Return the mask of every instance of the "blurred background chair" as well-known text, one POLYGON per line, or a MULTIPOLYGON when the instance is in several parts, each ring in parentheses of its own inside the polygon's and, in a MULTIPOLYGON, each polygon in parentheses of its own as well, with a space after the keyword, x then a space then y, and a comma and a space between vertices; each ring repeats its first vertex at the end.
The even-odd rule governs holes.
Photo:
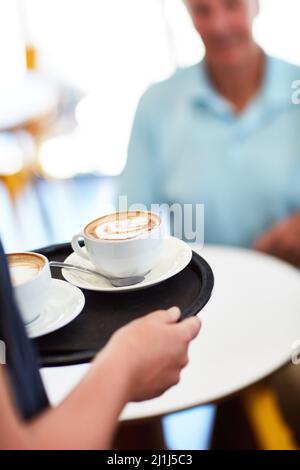
POLYGON ((277 401, 276 396, 271 388, 265 385, 261 384, 251 388, 242 394, 242 399, 244 410, 257 441, 259 449, 264 450, 299 450, 299 447, 294 438, 280 411, 277 401))

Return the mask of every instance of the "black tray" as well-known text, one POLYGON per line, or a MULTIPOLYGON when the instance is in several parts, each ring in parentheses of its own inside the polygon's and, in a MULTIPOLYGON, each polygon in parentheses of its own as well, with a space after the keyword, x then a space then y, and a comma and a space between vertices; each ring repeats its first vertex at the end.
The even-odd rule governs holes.
MULTIPOLYGON (((182 313, 182 319, 195 315, 204 307, 210 298, 213 289, 214 281, 213 273, 207 262, 194 252, 190 263, 182 272, 167 280, 155 286, 132 292, 106 293, 83 290, 86 300, 85 306, 81 314, 69 324, 59 330, 34 340, 39 351, 42 366, 53 366, 79 364, 90 361, 107 342, 115 331, 132 320, 158 309, 165 309, 175 305, 180 306, 182 313)), ((69 243, 44 248, 35 251, 43 254, 50 260, 58 260, 62 261, 73 251, 69 243)), ((52 271, 53 278, 63 279, 60 268, 52 271)))

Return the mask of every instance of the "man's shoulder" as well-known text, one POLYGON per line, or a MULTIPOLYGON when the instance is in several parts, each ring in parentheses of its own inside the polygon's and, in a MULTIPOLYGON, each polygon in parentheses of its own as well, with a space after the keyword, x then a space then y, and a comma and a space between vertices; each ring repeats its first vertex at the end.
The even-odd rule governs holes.
POLYGON ((164 80, 152 85, 152 87, 157 93, 161 92, 165 92, 168 90, 172 90, 180 86, 189 84, 190 82, 195 76, 200 65, 199 63, 183 68, 178 68, 171 76, 164 80))
POLYGON ((269 59, 273 67, 273 69, 283 77, 287 79, 295 80, 296 78, 300 79, 300 66, 282 59, 276 57, 270 56, 269 55, 269 59))
POLYGON ((161 107, 168 104, 169 105, 173 102, 177 101, 183 93, 189 90, 191 86, 193 86, 195 75, 199 66, 199 63, 188 67, 182 68, 177 69, 171 76, 159 82, 152 84, 146 91, 143 96, 142 100, 149 105, 153 104, 155 107, 159 106, 161 107))

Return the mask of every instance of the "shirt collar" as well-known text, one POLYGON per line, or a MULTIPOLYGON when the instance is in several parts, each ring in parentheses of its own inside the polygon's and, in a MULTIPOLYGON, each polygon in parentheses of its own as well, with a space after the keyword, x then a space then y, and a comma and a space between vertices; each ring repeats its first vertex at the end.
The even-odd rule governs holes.
MULTIPOLYGON (((292 80, 286 72, 285 64, 279 60, 266 54, 266 64, 263 82, 257 94, 249 104, 249 108, 254 102, 258 101, 270 110, 279 110, 291 107, 291 92, 292 80)), ((193 71, 189 88, 190 92, 190 98, 195 105, 206 106, 211 108, 220 113, 232 113, 233 110, 229 102, 218 93, 211 83, 207 73, 205 59, 193 66, 193 71)))
POLYGON ((278 110, 287 109, 292 107, 292 81, 298 77, 293 78, 290 72, 292 68, 290 69, 287 64, 280 60, 270 56, 266 56, 267 59, 265 76, 263 84, 260 92, 264 105, 271 110, 278 110))
POLYGON ((194 103, 198 105, 211 106, 215 105, 221 101, 225 102, 229 106, 225 99, 217 92, 211 83, 207 73, 206 64, 204 60, 199 63, 195 65, 191 79, 190 88, 191 95, 191 99, 194 103))

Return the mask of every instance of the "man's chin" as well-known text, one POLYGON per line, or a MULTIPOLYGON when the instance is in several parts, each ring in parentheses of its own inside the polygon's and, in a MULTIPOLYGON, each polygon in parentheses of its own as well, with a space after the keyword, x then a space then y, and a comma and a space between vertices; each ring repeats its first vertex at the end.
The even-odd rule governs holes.
POLYGON ((241 64, 245 62, 246 53, 245 52, 237 51, 220 51, 219 53, 215 54, 209 54, 208 52, 206 56, 208 63, 218 68, 222 67, 223 68, 237 68, 241 66, 241 64))

